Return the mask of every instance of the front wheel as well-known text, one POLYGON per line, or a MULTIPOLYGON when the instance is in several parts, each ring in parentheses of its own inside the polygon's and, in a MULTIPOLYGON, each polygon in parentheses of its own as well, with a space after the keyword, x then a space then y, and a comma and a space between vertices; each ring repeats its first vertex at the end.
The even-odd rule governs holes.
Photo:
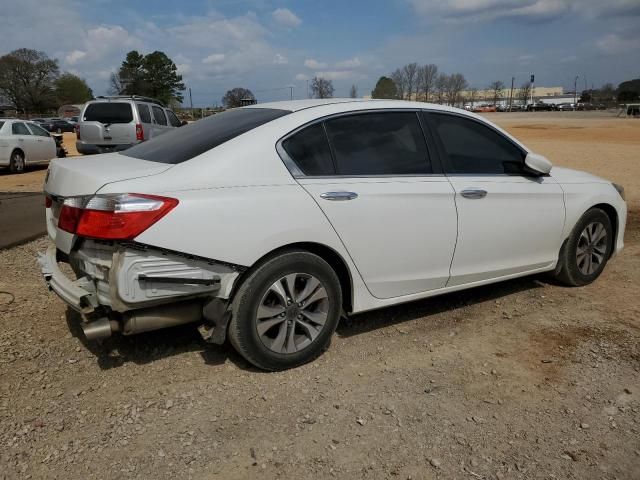
POLYGON ((342 299, 339 279, 334 271, 322 258, 305 251, 288 251, 267 260, 250 273, 236 293, 232 306, 232 319, 229 326, 229 338, 235 349, 248 361, 259 368, 272 371, 292 368, 313 360, 327 348, 340 318, 342 299))
POLYGON ((602 209, 594 208, 586 212, 576 224, 560 254, 558 268, 555 275, 558 280, 570 286, 581 286, 589 284, 600 276, 612 252, 614 241, 613 229, 610 218, 602 209))

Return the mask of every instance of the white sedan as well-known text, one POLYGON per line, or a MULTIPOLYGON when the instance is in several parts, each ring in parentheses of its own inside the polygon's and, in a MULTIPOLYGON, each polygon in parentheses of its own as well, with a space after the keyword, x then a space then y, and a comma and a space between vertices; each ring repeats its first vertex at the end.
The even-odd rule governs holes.
POLYGON ((69 305, 81 313, 87 339, 102 338, 117 332, 127 335, 188 322, 199 322, 200 333, 209 341, 220 344, 227 338, 250 363, 267 370, 286 369, 312 360, 326 348, 341 316, 546 271, 570 286, 589 284, 601 274, 609 258, 622 249, 626 218, 623 188, 587 173, 558 168, 479 115, 438 105, 398 101, 359 101, 332 99, 272 103, 231 110, 194 123, 119 153, 53 161, 45 181, 47 230, 53 244, 40 259, 47 284, 69 305), (69 261, 78 278, 66 278, 57 264, 69 261))
POLYGON ((47 163, 56 156, 56 143, 47 131, 33 122, 14 119, 0 119, 0 167, 8 167, 12 173, 22 173, 28 166, 47 163))

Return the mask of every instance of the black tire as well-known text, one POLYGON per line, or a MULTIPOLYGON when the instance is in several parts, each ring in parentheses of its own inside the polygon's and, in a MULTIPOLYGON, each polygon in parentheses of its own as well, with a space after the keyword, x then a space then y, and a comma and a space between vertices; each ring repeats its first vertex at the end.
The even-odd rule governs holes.
POLYGON ((249 273, 234 296, 232 304, 232 317, 228 331, 231 344, 248 362, 261 369, 269 371, 275 371, 293 368, 314 360, 327 349, 340 318, 342 302, 342 294, 339 280, 334 270, 321 257, 302 250, 289 250, 267 259, 249 273), (260 337, 257 330, 257 311, 266 293, 275 282, 292 273, 306 274, 311 275, 321 282, 321 286, 326 290, 328 306, 326 320, 321 330, 308 346, 293 353, 278 353, 268 348, 260 337))
POLYGON ((9 166, 10 173, 23 173, 26 169, 26 163, 24 155, 21 151, 16 150, 11 154, 9 166))
MULTIPOLYGON (((598 278, 604 269, 613 249, 614 235, 613 228, 609 216, 602 210, 598 208, 592 208, 585 213, 576 224, 560 252, 558 266, 554 274, 555 278, 561 282, 569 286, 583 286, 591 283, 598 278), (602 225, 606 232, 606 246, 602 246, 603 258, 592 273, 587 274, 580 270, 577 254, 579 244, 581 241, 581 237, 587 226, 597 223, 602 225)), ((593 254, 588 253, 589 257, 593 254)))

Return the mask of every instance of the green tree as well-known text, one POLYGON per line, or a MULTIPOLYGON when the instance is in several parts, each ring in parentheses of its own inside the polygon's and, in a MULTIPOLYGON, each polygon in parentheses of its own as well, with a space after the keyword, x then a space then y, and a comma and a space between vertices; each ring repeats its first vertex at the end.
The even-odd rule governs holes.
POLYGON ((162 101, 167 104, 174 100, 179 102, 183 100, 182 92, 185 88, 181 75, 178 74, 176 65, 164 52, 158 51, 143 55, 136 51, 131 51, 127 55, 117 74, 112 75, 110 81, 111 85, 110 91, 115 94, 150 96, 162 101))
POLYGON ((43 112, 56 106, 53 83, 59 74, 59 70, 57 60, 49 58, 45 53, 30 49, 22 48, 0 57, 0 94, 7 98, 19 111, 38 111, 43 112))
POLYGON ((321 77, 314 77, 311 82, 310 88, 312 93, 312 96, 319 99, 329 98, 333 98, 334 88, 332 81, 321 77))
POLYGON ((235 88, 228 90, 222 98, 222 102, 226 108, 234 108, 242 106, 242 100, 255 100, 254 94, 248 89, 240 87, 235 87, 235 88))
POLYGON ((634 102, 640 100, 640 78, 623 82, 619 84, 618 89, 618 93, 617 97, 619 102, 634 102))
POLYGON ((62 105, 67 104, 78 104, 83 103, 93 98, 93 93, 91 89, 83 79, 70 73, 64 73, 54 82, 55 94, 58 104, 62 105))
POLYGON ((177 68, 174 62, 164 53, 160 51, 154 51, 144 57, 143 62, 144 80, 149 95, 162 101, 168 104, 173 98, 180 102, 184 99, 181 93, 186 88, 182 81, 182 76, 177 73, 177 68))
POLYGON ((395 99, 397 96, 397 90, 395 82, 390 78, 385 76, 381 76, 378 80, 374 89, 371 93, 372 98, 379 99, 395 99))

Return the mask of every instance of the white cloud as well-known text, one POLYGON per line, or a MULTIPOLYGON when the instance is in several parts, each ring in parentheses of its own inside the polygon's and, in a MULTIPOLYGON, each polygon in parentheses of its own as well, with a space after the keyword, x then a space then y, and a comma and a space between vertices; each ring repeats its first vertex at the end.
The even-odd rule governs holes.
POLYGON ((315 72, 315 76, 324 78, 330 80, 340 80, 355 79, 364 78, 364 75, 360 74, 357 72, 350 70, 343 70, 341 71, 321 71, 315 72))
POLYGON ((187 63, 178 63, 180 64, 176 64, 176 67, 178 74, 183 75, 190 73, 192 69, 191 64, 187 63))
POLYGON ((310 79, 311 78, 307 75, 302 73, 299 73, 294 77, 296 81, 305 81, 310 79))
POLYGON ((275 21, 279 24, 286 27, 294 28, 299 26, 303 21, 291 11, 286 8, 278 8, 272 12, 272 16, 275 21))
POLYGON ((352 57, 354 58, 349 59, 336 63, 336 68, 341 69, 351 69, 361 67, 363 62, 357 57, 352 57))
POLYGON ((69 53, 69 54, 65 56, 65 62, 70 65, 74 65, 88 54, 84 51, 78 50, 74 50, 69 53))
POLYGON ((323 69, 327 67, 327 63, 321 62, 318 61, 312 58, 310 58, 305 60, 304 65, 306 67, 312 69, 323 69))
POLYGON ((208 56, 202 59, 202 63, 207 64, 214 64, 222 62, 225 58, 225 54, 221 53, 216 53, 208 56))
POLYGON ((288 59, 279 53, 276 53, 273 62, 276 65, 284 65, 288 63, 288 59))
POLYGON ((598 49, 607 54, 616 54, 633 51, 640 49, 640 37, 633 38, 629 37, 626 37, 616 33, 612 33, 600 38, 596 42, 598 49))

